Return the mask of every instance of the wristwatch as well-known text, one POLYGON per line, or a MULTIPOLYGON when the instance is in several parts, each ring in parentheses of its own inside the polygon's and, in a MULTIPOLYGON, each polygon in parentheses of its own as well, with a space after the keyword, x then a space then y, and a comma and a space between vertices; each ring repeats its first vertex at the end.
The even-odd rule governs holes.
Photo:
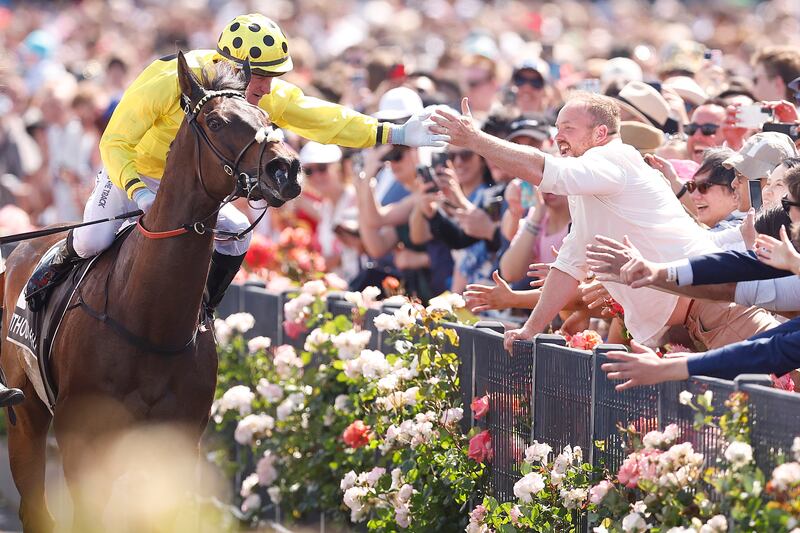
POLYGON ((680 190, 676 193, 676 197, 679 199, 687 192, 687 188, 685 184, 681 186, 680 190))

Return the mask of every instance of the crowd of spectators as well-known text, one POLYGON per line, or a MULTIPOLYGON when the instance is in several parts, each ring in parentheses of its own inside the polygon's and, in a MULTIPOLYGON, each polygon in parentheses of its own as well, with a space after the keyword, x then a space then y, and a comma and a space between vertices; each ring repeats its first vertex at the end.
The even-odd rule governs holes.
MULTIPOLYGON (((521 171, 490 149, 479 150, 455 140, 445 149, 383 145, 361 151, 320 144, 287 133, 287 140, 297 150, 306 177, 302 196, 267 216, 255 231, 272 240, 286 227, 308 227, 329 271, 338 273, 355 289, 378 284, 389 275, 400 280, 406 292, 425 300, 445 291, 463 293, 474 312, 521 324, 536 307, 537 311, 520 332, 535 333, 551 327, 571 334, 592 327, 618 343, 629 336, 648 345, 683 344, 690 351, 719 348, 778 326, 800 310, 800 299, 788 303, 785 290, 763 281, 742 283, 678 296, 622 286, 638 281, 620 274, 621 263, 607 269, 614 282, 596 279, 583 254, 595 232, 612 234, 622 257, 664 262, 727 249, 748 256, 765 234, 779 240, 799 206, 797 134, 800 71, 800 4, 787 0, 752 3, 609 0, 605 2, 538 2, 455 0, 382 0, 327 2, 320 0, 185 0, 166 3, 153 0, 0 2, 0 232, 7 234, 79 218, 101 165, 97 142, 126 87, 152 59, 182 50, 213 48, 223 25, 238 14, 257 11, 277 20, 288 37, 294 69, 284 76, 305 92, 397 124, 428 110, 460 117, 470 115, 483 134, 518 145, 522 163, 531 154, 546 154, 544 172, 521 171), (576 151, 564 121, 582 115, 565 104, 576 97, 603 128, 600 142, 576 151), (624 184, 596 178, 610 161, 623 170, 624 184), (595 162, 589 181, 568 158, 595 162), (600 160, 606 137, 621 139, 629 153, 614 144, 600 160), (614 222, 631 229, 624 243, 614 222), (566 277, 557 290, 550 270, 566 277)), ((594 251, 596 267, 615 255, 606 249, 594 251)))

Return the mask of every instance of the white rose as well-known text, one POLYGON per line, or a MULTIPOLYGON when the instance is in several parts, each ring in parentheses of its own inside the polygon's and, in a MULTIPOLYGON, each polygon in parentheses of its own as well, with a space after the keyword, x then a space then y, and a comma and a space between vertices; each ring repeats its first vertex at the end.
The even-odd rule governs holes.
POLYGON ((793 444, 791 450, 793 454, 796 461, 800 461, 800 437, 795 437, 793 441, 793 444))
POLYGON ((246 497, 241 506, 241 511, 246 514, 256 510, 261 507, 261 499, 259 495, 254 493, 246 497))
POLYGON ((275 486, 270 486, 272 487, 267 488, 267 492, 272 502, 276 505, 280 504, 281 500, 281 492, 279 487, 275 486))
POLYGON ((223 320, 219 319, 215 319, 214 324, 214 334, 216 339, 219 344, 224 345, 229 342, 233 331, 231 327, 223 320))
POLYGON ((530 503, 532 500, 532 496, 544 489, 545 485, 544 479, 541 474, 534 472, 530 472, 514 484, 513 491, 515 496, 525 503, 530 503))
POLYGON ((371 471, 367 473, 366 479, 366 483, 372 488, 378 482, 380 478, 386 471, 386 469, 381 467, 374 467, 371 471))
POLYGON ((397 387, 399 383, 399 379, 397 375, 393 373, 391 373, 378 380, 377 385, 378 389, 382 392, 389 392, 394 391, 397 387))
POLYGON ((252 473, 243 480, 240 494, 244 499, 251 494, 253 490, 253 488, 257 486, 259 480, 258 476, 255 472, 252 473))
POLYGON ((251 329, 255 324, 255 319, 250 313, 243 312, 239 313, 235 313, 230 315, 225 319, 225 323, 234 331, 241 333, 245 333, 251 329))
POLYGON ((261 378, 256 388, 257 392, 270 403, 274 403, 280 400, 283 396, 283 389, 279 385, 268 382, 265 378, 261 378))
POLYGON ((278 474, 274 464, 276 459, 270 450, 266 450, 263 455, 259 460, 256 466, 256 473, 258 477, 258 484, 265 487, 271 486, 277 478, 278 474))
POLYGON ((411 342, 404 340, 398 340, 394 346, 395 349, 398 354, 404 354, 409 352, 413 348, 413 344, 411 342))
POLYGON ((393 315, 383 313, 379 315, 375 318, 373 322, 375 327, 377 331, 382 332, 400 329, 400 325, 396 317, 393 315))
POLYGON ((780 465, 773 470, 772 477, 772 482, 776 490, 781 491, 786 491, 791 488, 800 483, 800 464, 796 462, 791 462, 780 465))
POLYGON ((236 442, 242 445, 251 445, 254 435, 262 435, 274 428, 275 421, 271 416, 262 413, 257 415, 253 414, 248 415, 238 422, 234 435, 236 442))
POLYGON ((305 351, 313 352, 320 346, 326 342, 330 340, 331 336, 320 328, 315 328, 307 337, 303 347, 305 351))
POLYGON ((344 298, 347 302, 352 304, 353 306, 361 308, 365 307, 364 303, 364 299, 362 293, 358 292, 351 292, 349 291, 344 294, 344 298))
POLYGON ((357 476, 354 471, 351 470, 345 474, 340 483, 340 488, 343 492, 354 486, 357 480, 357 476))
POLYGON ((403 502, 407 502, 412 496, 414 491, 412 485, 406 483, 399 488, 398 495, 399 500, 403 502))
POLYGON ((263 350, 267 350, 271 345, 271 340, 269 337, 259 336, 248 341, 248 350, 251 354, 263 350))
POLYGON ((314 280, 306 282, 301 289, 301 293, 308 294, 315 297, 321 297, 327 292, 327 288, 322 280, 314 280))
POLYGON ((679 403, 683 405, 689 405, 691 402, 693 398, 693 394, 691 392, 684 390, 679 395, 679 403))
POLYGON ((358 379, 361 375, 361 364, 362 364, 360 359, 354 359, 345 361, 344 373, 348 378, 353 379, 358 379))
POLYGON ((218 414, 222 415, 229 410, 237 410, 241 416, 249 414, 252 410, 251 404, 255 398, 255 394, 246 386, 242 385, 236 385, 225 392, 218 402, 218 414))
POLYGON ((623 531, 626 533, 632 533, 636 532, 645 531, 648 526, 644 519, 640 514, 636 513, 631 513, 624 517, 622 524, 623 531))
POLYGON ((552 447, 545 443, 539 443, 538 441, 534 441, 532 445, 525 450, 525 461, 531 464, 544 461, 552 451, 552 447))
POLYGON ((399 309, 395 311, 394 315, 398 322, 401 328, 405 328, 414 324, 419 316, 419 310, 414 304, 406 303, 399 309))
POLYGON ((709 390, 708 390, 703 393, 703 396, 705 400, 708 405, 711 405, 713 398, 713 391, 709 390))
POLYGON ((384 355, 382 352, 375 350, 362 350, 359 359, 361 363, 361 372, 365 379, 373 381, 382 377, 389 373, 391 368, 384 355))
POLYGON ((726 517, 723 515, 716 515, 700 528, 700 533, 726 533, 728 530, 728 525, 726 517))
POLYGON ((368 286, 362 291, 363 299, 365 307, 369 307, 372 303, 376 301, 378 297, 382 294, 382 290, 380 288, 373 286, 368 286))
POLYGON ((419 392, 419 387, 415 386, 408 389, 404 392, 405 405, 412 405, 410 406, 416 405, 418 392, 419 392))
POLYGON ((735 470, 752 462, 753 456, 752 449, 750 445, 746 443, 738 441, 733 441, 725 450, 724 455, 726 459, 735 470))
POLYGON ((410 525, 411 518, 410 513, 410 507, 407 505, 403 505, 395 508, 395 520, 398 526, 399 527, 405 529, 410 525))
POLYGON ((463 408, 450 408, 443 412, 440 418, 440 423, 445 426, 453 425, 460 421, 463 417, 463 408))

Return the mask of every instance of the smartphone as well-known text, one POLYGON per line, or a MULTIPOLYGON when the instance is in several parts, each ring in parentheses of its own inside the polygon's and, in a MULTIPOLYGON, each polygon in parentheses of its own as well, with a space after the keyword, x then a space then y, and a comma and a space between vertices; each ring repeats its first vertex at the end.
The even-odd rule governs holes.
POLYGON ((741 106, 737 112, 736 126, 751 129, 761 129, 764 124, 772 120, 773 116, 773 110, 756 103, 747 105, 741 106))
POLYGON ((768 122, 763 125, 762 131, 766 132, 771 131, 785 134, 785 135, 789 136, 792 140, 796 142, 800 137, 798 134, 798 126, 793 123, 778 123, 768 122))
POLYGON ((503 196, 494 196, 484 207, 484 209, 492 220, 492 221, 496 222, 500 221, 501 217, 501 210, 504 199, 503 196))
POLYGON ((524 210, 526 211, 535 205, 536 205, 536 196, 534 186, 530 183, 524 180, 520 180, 520 190, 521 204, 524 210))
POLYGON ((761 210, 762 202, 762 191, 761 184, 760 180, 748 180, 749 193, 751 206, 757 211, 761 210))
POLYGON ((438 192, 439 189, 434 178, 434 174, 432 168, 424 165, 417 166, 417 171, 418 175, 422 178, 424 183, 432 183, 433 187, 429 189, 429 192, 438 192))

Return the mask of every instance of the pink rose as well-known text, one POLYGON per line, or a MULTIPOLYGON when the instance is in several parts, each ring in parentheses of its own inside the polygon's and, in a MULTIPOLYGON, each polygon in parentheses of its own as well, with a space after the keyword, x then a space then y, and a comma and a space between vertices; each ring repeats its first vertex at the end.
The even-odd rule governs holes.
POLYGON ((775 388, 791 392, 795 392, 795 384, 790 373, 788 373, 779 377, 775 374, 770 374, 770 377, 775 388))
POLYGON ((473 413, 474 418, 478 420, 485 416, 489 410, 489 398, 488 394, 484 396, 474 399, 471 404, 471 409, 473 413))
POLYGON ((468 457, 482 464, 485 462, 491 462, 493 455, 492 443, 490 434, 488 430, 485 430, 472 437, 469 442, 469 450, 468 457))
POLYGON ((604 480, 599 483, 591 488, 589 492, 589 501, 594 504, 598 504, 601 503, 609 491, 613 488, 613 484, 609 480, 604 480))

